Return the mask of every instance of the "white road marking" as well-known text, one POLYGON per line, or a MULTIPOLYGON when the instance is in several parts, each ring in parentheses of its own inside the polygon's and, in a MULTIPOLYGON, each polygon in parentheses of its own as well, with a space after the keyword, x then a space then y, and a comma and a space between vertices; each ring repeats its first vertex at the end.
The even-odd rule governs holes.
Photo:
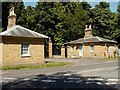
POLYGON ((54 80, 40 80, 43 82, 57 82, 54 80))
POLYGON ((117 82, 107 82, 106 85, 117 84, 117 82))
POLYGON ((101 78, 89 78, 86 80, 94 80, 103 81, 105 79, 101 78))
POLYGON ((23 80, 28 81, 26 80, 30 80, 30 78, 24 78, 23 80))
POLYGON ((120 79, 107 79, 107 81, 116 81, 116 82, 120 81, 120 79))
POLYGON ((104 83, 98 82, 97 83, 98 85, 102 85, 104 83))
POLYGON ((77 74, 85 73, 86 72, 90 72, 102 70, 109 69, 117 69, 118 67, 119 66, 115 67, 111 67, 103 68, 98 69, 88 70, 77 72, 77 74))
POLYGON ((69 76, 73 74, 70 73, 66 73, 68 74, 62 74, 65 76, 69 76))
POLYGON ((33 81, 37 81, 39 79, 33 79, 33 81))
POLYGON ((75 78, 69 77, 66 79, 75 80, 79 80, 83 78, 75 78))
POLYGON ((2 78, 2 81, 1 79, 0 83, 5 82, 9 82, 9 80, 16 80, 16 78, 2 78))
POLYGON ((4 78, 2 79, 9 80, 15 80, 17 78, 4 78))

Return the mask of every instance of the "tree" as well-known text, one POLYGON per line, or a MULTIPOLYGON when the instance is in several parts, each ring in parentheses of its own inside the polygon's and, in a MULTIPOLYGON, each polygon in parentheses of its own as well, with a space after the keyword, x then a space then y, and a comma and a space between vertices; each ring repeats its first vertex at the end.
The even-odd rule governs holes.
POLYGON ((99 4, 95 6, 96 7, 92 9, 93 17, 94 22, 93 20, 94 32, 93 30, 94 34, 94 35, 98 35, 98 36, 110 39, 114 39, 110 36, 114 33, 115 25, 116 27, 115 22, 115 18, 116 14, 114 14, 114 13, 110 11, 109 7, 109 3, 104 2, 100 2, 99 4))
POLYGON ((34 7, 28 6, 27 6, 24 12, 25 12, 24 15, 24 20, 25 22, 24 27, 28 28, 32 30, 34 30, 34 29, 36 26, 35 18, 35 14, 34 7))
POLYGON ((88 5, 88 2, 84 1, 80 3, 82 7, 83 11, 84 9, 87 14, 87 18, 86 16, 87 20, 86 18, 86 24, 92 24, 93 22, 93 16, 91 11, 91 7, 89 3, 88 5))
MULTIPOLYGON (((74 10, 73 8, 74 12, 67 12, 65 20, 66 21, 65 26, 68 28, 66 29, 65 30, 65 31, 63 35, 65 39, 64 38, 65 41, 64 42, 70 41, 73 40, 80 38, 84 36, 84 27, 86 23, 87 19, 87 12, 82 9, 81 3, 77 2, 78 3, 71 3, 75 5, 74 10)), ((72 9, 67 7, 67 9, 71 9, 69 10, 67 11, 69 11, 72 9)), ((66 3, 70 6, 69 4, 72 4, 70 3, 66 3)))
POLYGON ((109 3, 104 2, 100 2, 98 6, 99 8, 104 9, 109 9, 109 5, 110 7, 109 3))
POLYGON ((0 33, 2 30, 2 3, 0 1, 0 33))
POLYGON ((120 1, 119 1, 117 10, 118 14, 118 27, 120 30, 120 1))
MULTIPOLYGON (((38 2, 38 3, 34 9, 35 10, 34 15, 35 22, 34 31, 36 31, 44 34, 52 38, 53 43, 57 49, 59 49, 61 45, 65 42, 66 42, 77 39, 83 37, 84 33, 83 31, 86 23, 87 18, 87 14, 85 10, 83 10, 81 5, 80 2, 38 2)), ((31 18, 33 16, 32 14, 31 18)))
POLYGON ((22 1, 22 0, 18 2, 2 2, 2 27, 4 32, 7 28, 8 21, 7 16, 8 18, 10 8, 14 6, 15 8, 15 12, 17 16, 17 20, 16 18, 17 24, 22 25, 24 25, 25 24, 24 19, 24 5, 22 1))
POLYGON ((117 11, 116 20, 115 18, 116 22, 115 21, 116 24, 116 28, 113 35, 114 39, 118 42, 118 46, 120 49, 120 2, 119 0, 117 11))

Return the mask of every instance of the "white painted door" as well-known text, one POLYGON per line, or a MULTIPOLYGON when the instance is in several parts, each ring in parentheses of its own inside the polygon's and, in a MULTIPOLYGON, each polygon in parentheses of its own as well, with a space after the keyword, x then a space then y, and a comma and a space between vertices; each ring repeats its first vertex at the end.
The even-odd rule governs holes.
POLYGON ((82 43, 79 47, 79 57, 82 57, 83 55, 83 47, 82 43))

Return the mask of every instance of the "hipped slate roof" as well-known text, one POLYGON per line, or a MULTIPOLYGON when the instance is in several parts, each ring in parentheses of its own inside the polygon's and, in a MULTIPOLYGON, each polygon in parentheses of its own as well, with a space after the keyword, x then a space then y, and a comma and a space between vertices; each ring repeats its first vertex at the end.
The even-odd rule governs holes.
POLYGON ((28 29, 18 25, 17 25, 15 26, 14 26, 11 28, 5 31, 0 33, 0 36, 11 36, 24 37, 30 37, 43 38, 47 38, 49 37, 42 34, 38 33, 28 29))
POLYGON ((92 36, 94 37, 84 38, 83 38, 72 41, 65 43, 63 44, 78 44, 83 43, 81 44, 88 43, 95 43, 100 42, 113 43, 118 43, 115 41, 111 40, 102 38, 97 36, 92 36))

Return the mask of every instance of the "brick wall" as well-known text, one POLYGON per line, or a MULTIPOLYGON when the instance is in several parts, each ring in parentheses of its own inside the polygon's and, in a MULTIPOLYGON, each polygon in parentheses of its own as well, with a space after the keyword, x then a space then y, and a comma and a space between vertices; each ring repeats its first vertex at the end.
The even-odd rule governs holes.
POLYGON ((83 47, 83 57, 88 58, 89 58, 89 48, 88 44, 85 44, 83 47))
POLYGON ((67 46, 67 58, 72 58, 71 55, 71 50, 70 46, 67 46))
POLYGON ((54 57, 52 55, 52 41, 49 41, 48 47, 49 51, 48 49, 49 53, 49 58, 50 58, 54 57))
MULTIPOLYGON (((94 52, 91 53, 90 50, 90 44, 84 44, 83 47, 83 57, 86 58, 105 58, 109 56, 112 57, 114 57, 114 51, 117 50, 118 50, 116 46, 114 44, 110 44, 110 52, 108 55, 107 51, 106 47, 107 48, 105 45, 105 43, 97 43, 92 45, 94 45, 94 52)), ((75 58, 79 58, 79 45, 70 45, 67 49, 67 58, 72 58, 71 54, 72 56, 71 51, 71 47, 75 46, 74 47, 74 54, 75 58)))
POLYGON ((74 47, 74 58, 78 58, 79 56, 79 47, 80 46, 76 45, 74 47))
POLYGON ((86 29, 84 38, 87 38, 92 37, 92 30, 87 30, 86 29))
MULTIPOLYGON (((114 51, 117 51, 118 53, 118 49, 116 45, 110 45, 109 49, 109 53, 106 54, 108 54, 107 57, 114 57, 114 51)), ((117 55, 116 54, 116 56, 117 56, 117 55)))
POLYGON ((99 58, 102 57, 103 52, 105 52, 104 48, 103 50, 104 46, 98 45, 94 45, 94 56, 99 58))
POLYGON ((27 38, 23 37, 25 38, 13 37, 3 37, 3 44, 4 42, 3 47, 3 65, 12 65, 23 64, 27 64, 40 63, 44 63, 44 39, 32 38, 27 38), (22 57, 21 54, 21 43, 28 43, 30 48, 30 56, 28 57, 22 57))
POLYGON ((61 48, 61 54, 62 58, 65 58, 65 47, 63 45, 61 48))
POLYGON ((2 59, 3 61, 2 56, 3 56, 2 53, 3 49, 2 48, 3 44, 1 42, 0 44, 0 66, 2 66, 2 59))
POLYGON ((8 24, 7 29, 11 28, 11 27, 16 25, 16 16, 12 15, 14 16, 8 16, 8 24))
POLYGON ((79 56, 79 46, 77 45, 71 45, 67 47, 67 58, 74 58, 78 58, 79 56), (74 52, 73 55, 74 53, 73 57, 72 56, 71 47, 75 48, 74 49, 74 52))

